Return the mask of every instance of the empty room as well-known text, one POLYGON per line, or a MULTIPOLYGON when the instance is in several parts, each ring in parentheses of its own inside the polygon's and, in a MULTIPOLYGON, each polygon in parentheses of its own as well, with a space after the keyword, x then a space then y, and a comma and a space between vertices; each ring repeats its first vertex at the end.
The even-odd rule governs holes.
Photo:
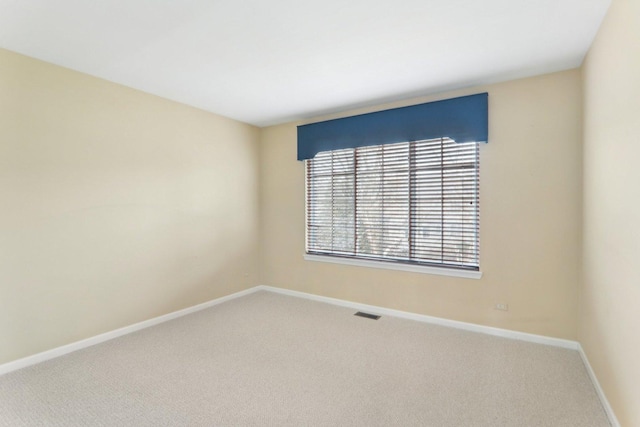
POLYGON ((640 426, 640 269, 640 203, 638 199, 640 138, 640 0, 429 0, 367 1, 99 0, 0 0, 0 426, 640 426))

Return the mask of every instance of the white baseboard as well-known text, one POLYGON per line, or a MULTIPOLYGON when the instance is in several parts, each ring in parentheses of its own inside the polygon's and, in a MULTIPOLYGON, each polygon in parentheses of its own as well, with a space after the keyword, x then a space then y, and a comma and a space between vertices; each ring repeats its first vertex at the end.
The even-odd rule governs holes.
POLYGON ((0 365, 0 375, 4 374, 51 359, 82 349, 131 333, 174 319, 220 304, 224 302, 250 294, 258 291, 261 287, 254 287, 241 291, 200 304, 153 318, 82 340, 13 361, 0 365))
POLYGON ((614 412, 608 401, 604 392, 600 385, 598 380, 590 364, 582 346, 579 343, 578 347, 578 351, 590 378, 595 388, 597 394, 603 406, 605 413, 606 413, 612 427, 620 427, 620 424, 616 417, 614 412))
POLYGON ((435 317, 392 309, 358 303, 291 290, 269 286, 262 285, 257 288, 277 293, 308 299, 369 312, 373 314, 385 315, 427 323, 450 327, 495 336, 541 344, 570 349, 577 350, 579 346, 578 342, 574 341, 521 332, 492 327, 435 317))
POLYGON ((4 374, 76 351, 177 318, 262 290, 365 311, 375 314, 385 315, 465 330, 495 336, 564 348, 578 351, 612 426, 621 427, 602 389, 583 349, 578 342, 556 338, 486 326, 396 310, 327 297, 265 285, 260 285, 242 291, 144 321, 59 347, 0 365, 0 375, 4 374))
POLYGON ((327 297, 270 286, 261 285, 256 288, 272 292, 331 304, 369 312, 373 314, 385 315, 439 325, 501 337, 575 350, 579 352, 588 374, 594 386, 612 427, 621 427, 590 365, 582 347, 579 342, 509 330, 457 321, 380 307, 327 297))
MULTIPOLYGON (((457 321, 358 303, 270 286, 261 285, 203 303, 98 335, 0 365, 0 375, 42 362, 122 336, 214 306, 218 304, 262 290, 303 298, 375 313, 466 330, 491 335, 578 350, 579 346, 578 342, 491 327, 457 321)), ((582 352, 583 360, 587 359, 582 352)), ((594 379, 592 371, 589 371, 594 379)))

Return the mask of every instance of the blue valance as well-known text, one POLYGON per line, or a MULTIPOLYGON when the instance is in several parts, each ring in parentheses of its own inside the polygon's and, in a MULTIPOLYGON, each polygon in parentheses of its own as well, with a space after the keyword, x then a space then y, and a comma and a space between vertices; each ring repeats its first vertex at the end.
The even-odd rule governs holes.
POLYGON ((460 143, 467 142, 488 142, 488 93, 467 96, 393 109, 298 126, 298 161, 312 158, 319 152, 340 149, 446 137, 460 143))

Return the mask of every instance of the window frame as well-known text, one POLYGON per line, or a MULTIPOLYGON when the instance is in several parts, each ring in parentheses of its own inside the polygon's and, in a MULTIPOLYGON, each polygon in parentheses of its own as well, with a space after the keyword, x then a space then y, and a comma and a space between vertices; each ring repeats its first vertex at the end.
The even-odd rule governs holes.
MULTIPOLYGON (((409 259, 385 259, 381 256, 370 256, 356 253, 358 248, 354 247, 354 255, 309 250, 309 182, 310 176, 308 159, 304 164, 305 184, 305 248, 304 259, 310 261, 324 262, 372 268, 377 268, 449 276, 477 279, 483 277, 480 268, 479 230, 480 224, 479 199, 480 160, 478 143, 468 143, 476 145, 474 165, 475 174, 474 175, 475 199, 476 257, 477 266, 455 265, 409 259)), ((408 190, 408 199, 413 200, 414 194, 410 183, 408 190)), ((408 168, 408 181, 411 182, 412 167, 411 164, 408 168)), ((354 199, 357 204, 358 196, 358 190, 354 187, 354 199)), ((412 145, 415 141, 408 142, 409 150, 413 149, 412 145)), ((438 138, 443 148, 445 138, 438 138)), ((414 208, 409 201, 409 209, 412 214, 414 208)), ((411 214, 408 220, 411 225, 413 220, 411 214)), ((354 169, 354 177, 359 172, 354 169)), ((408 225, 409 233, 412 226, 408 225)), ((410 247, 409 254, 414 250, 410 247)))

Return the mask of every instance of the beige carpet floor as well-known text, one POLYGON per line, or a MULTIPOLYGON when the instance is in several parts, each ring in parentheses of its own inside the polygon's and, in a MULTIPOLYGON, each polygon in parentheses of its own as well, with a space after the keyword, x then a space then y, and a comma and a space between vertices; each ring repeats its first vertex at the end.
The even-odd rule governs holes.
POLYGON ((609 426, 607 419, 577 352, 388 317, 372 320, 353 316, 355 310, 262 291, 196 313, 0 377, 0 426, 373 426, 609 426))

